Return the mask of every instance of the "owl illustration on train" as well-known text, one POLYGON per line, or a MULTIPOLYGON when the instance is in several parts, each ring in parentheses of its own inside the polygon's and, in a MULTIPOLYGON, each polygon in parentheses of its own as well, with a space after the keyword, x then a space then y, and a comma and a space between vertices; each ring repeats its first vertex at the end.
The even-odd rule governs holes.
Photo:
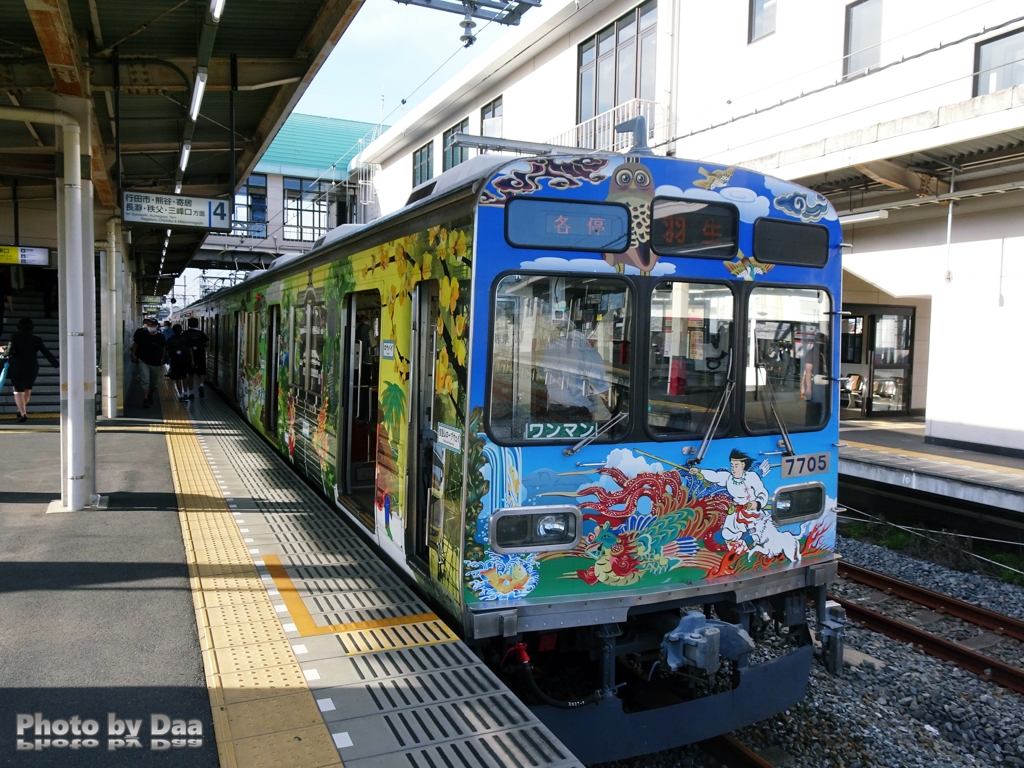
POLYGON ((631 231, 629 247, 624 253, 604 253, 604 260, 622 274, 628 265, 635 267, 644 275, 650 274, 659 258, 651 249, 650 240, 652 204, 655 194, 655 188, 651 171, 636 157, 627 157, 625 162, 615 168, 612 174, 607 201, 626 204, 630 212, 631 231))

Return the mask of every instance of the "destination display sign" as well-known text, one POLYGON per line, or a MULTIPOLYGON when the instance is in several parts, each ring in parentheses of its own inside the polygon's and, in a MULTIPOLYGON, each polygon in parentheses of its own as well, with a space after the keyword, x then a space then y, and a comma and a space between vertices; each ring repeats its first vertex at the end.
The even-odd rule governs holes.
POLYGON ((654 201, 651 240, 654 251, 661 255, 708 257, 718 258, 735 255, 738 243, 738 216, 736 208, 726 204, 661 198, 654 201))
POLYGON ((0 264, 28 265, 37 266, 49 266, 50 260, 50 252, 48 248, 12 246, 6 246, 0 245, 0 264))
POLYGON ((225 200, 177 195, 156 194, 143 192, 125 191, 123 197, 123 221, 146 223, 173 229, 182 227, 229 231, 231 227, 229 202, 225 200))
POLYGON ((506 209, 506 238, 514 247, 605 252, 623 252, 629 245, 630 211, 623 205, 616 203, 597 203, 518 197, 511 200, 506 209))

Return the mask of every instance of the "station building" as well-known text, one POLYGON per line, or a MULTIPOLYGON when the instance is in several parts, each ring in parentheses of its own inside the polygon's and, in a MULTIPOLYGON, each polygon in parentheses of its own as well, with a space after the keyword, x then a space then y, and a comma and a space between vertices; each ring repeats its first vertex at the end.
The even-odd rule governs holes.
POLYGON ((276 257, 305 253, 330 229, 343 224, 362 222, 375 213, 369 208, 367 195, 360 196, 360 190, 367 187, 357 176, 350 179, 347 170, 352 158, 381 133, 377 124, 296 113, 291 113, 265 153, 235 192, 234 216, 230 233, 210 233, 196 254, 193 266, 230 269, 265 268, 276 257))
POLYGON ((402 207, 412 190, 477 152, 451 143, 458 132, 600 150, 625 150, 632 137, 615 133, 614 125, 638 114, 647 116, 650 143, 657 153, 699 159, 716 168, 742 166, 801 183, 827 197, 841 214, 845 244, 840 347, 843 418, 924 415, 928 443, 1024 456, 1024 413, 1007 405, 1024 363, 1015 351, 1024 311, 1024 166, 1024 22, 1018 3, 1000 0, 979 5, 960 0, 927 8, 895 0, 821 1, 812 6, 788 0, 706 4, 667 0, 552 0, 390 128, 354 160, 351 170, 371 174, 382 214, 402 207))

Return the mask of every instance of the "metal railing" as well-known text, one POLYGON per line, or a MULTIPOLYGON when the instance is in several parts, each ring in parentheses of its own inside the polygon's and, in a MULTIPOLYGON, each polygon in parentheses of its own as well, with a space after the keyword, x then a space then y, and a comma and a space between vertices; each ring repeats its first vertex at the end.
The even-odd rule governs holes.
POLYGON ((561 146, 571 146, 601 151, 625 152, 633 145, 633 137, 631 133, 616 134, 615 125, 643 114, 647 118, 648 132, 648 144, 660 141, 666 129, 664 106, 654 101, 639 99, 633 99, 597 115, 550 139, 548 143, 561 146))

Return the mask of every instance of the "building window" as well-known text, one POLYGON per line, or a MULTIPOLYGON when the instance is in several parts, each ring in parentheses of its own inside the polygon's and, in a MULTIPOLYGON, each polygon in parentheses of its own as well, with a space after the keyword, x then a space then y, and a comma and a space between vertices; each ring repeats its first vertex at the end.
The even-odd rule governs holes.
POLYGON ((452 146, 455 134, 468 131, 468 118, 444 132, 443 137, 444 154, 443 155, 443 166, 442 170, 446 171, 464 162, 468 159, 468 148, 452 146))
POLYGON ((777 0, 750 0, 749 17, 748 44, 775 32, 777 0))
POLYGON ((882 21, 882 0, 861 0, 846 7, 846 24, 843 77, 851 77, 865 73, 879 65, 882 21))
POLYGON ((336 203, 336 197, 333 191, 333 183, 326 181, 314 181, 292 178, 284 178, 284 223, 283 232, 285 240, 298 241, 313 241, 325 234, 331 227, 331 212, 336 203))
POLYGON ((625 102, 637 98, 654 101, 657 5, 656 0, 652 0, 635 9, 579 45, 578 121, 582 123, 625 102))
POLYGON ((235 207, 232 231, 235 236, 266 238, 267 234, 267 180, 265 175, 252 173, 235 194, 235 207))
POLYGON ((978 96, 992 93, 1016 85, 1024 84, 1024 30, 1018 30, 977 45, 976 50, 974 95, 978 96))
POLYGON ((492 137, 502 137, 502 122, 503 108, 502 97, 500 96, 484 106, 481 110, 481 135, 492 137))
POLYGON ((432 178, 433 174, 433 140, 414 152, 413 157, 413 186, 415 187, 432 178))

